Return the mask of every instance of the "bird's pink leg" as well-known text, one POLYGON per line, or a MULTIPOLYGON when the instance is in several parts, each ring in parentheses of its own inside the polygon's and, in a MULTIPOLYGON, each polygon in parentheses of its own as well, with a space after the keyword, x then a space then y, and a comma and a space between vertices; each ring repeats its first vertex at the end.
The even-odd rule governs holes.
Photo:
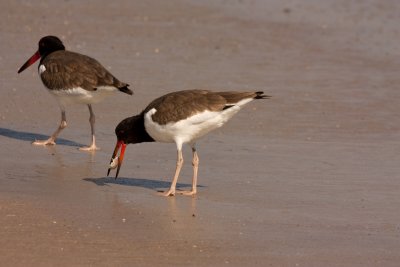
POLYGON ((190 191, 178 191, 179 194, 186 195, 195 195, 197 192, 197 178, 198 172, 199 158, 197 154, 196 148, 194 146, 192 147, 193 157, 192 161, 193 169, 192 188, 192 190, 190 191))
POLYGON ((181 149, 178 149, 177 158, 176 169, 174 177, 170 188, 168 191, 161 193, 164 196, 174 196, 175 194, 177 181, 183 164, 183 160, 182 151, 181 149))
POLYGON ((60 132, 67 126, 65 111, 64 109, 61 109, 61 122, 59 126, 49 139, 45 140, 36 140, 31 144, 36 145, 54 145, 56 144, 55 141, 60 132))
POLYGON ((95 143, 95 126, 94 128, 95 122, 95 116, 92 110, 91 104, 88 104, 89 112, 90 112, 90 116, 89 120, 91 127, 92 140, 91 145, 87 147, 83 147, 79 148, 79 150, 84 151, 93 151, 101 149, 97 147, 95 143))

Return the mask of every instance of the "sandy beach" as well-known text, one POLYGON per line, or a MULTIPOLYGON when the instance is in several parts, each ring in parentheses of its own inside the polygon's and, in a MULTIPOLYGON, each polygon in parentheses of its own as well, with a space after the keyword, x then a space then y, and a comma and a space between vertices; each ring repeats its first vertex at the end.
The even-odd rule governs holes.
MULTIPOLYGON (((5 1, 1 2, 0 61, 2 66, 0 104, 0 265, 13 266, 399 266, 400 258, 400 75, 400 30, 399 3, 395 1, 239 0, 173 1, 102 1, 5 1), (119 179, 105 176, 116 139, 113 128, 124 118, 138 113, 152 100, 168 92, 193 88, 218 90, 262 90, 273 98, 252 102, 223 127, 204 137, 197 145, 200 161, 198 193, 196 197, 161 197, 156 192, 169 188, 176 162, 175 144, 146 143, 128 146, 119 179), (81 152, 77 148, 90 142, 89 114, 85 106, 69 106, 66 111, 68 126, 61 134, 56 146, 38 147, 31 144, 35 139, 47 138, 56 128, 60 120, 60 112, 57 102, 45 89, 37 73, 37 63, 19 75, 16 70, 37 50, 38 39, 46 35, 60 36, 68 50, 85 54, 97 59, 119 79, 130 84, 134 92, 132 97, 118 92, 94 107, 99 151, 93 153, 81 152)), ((191 148, 185 147, 184 152, 185 163, 177 188, 191 188, 191 148)))

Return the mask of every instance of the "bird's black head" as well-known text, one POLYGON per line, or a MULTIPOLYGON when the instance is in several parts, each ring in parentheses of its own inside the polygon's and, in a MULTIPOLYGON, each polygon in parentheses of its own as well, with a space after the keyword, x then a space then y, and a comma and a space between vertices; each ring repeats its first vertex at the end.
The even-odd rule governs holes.
POLYGON ((144 117, 142 112, 141 114, 131 117, 125 119, 120 122, 116 127, 115 131, 117 138, 117 142, 110 162, 110 166, 108 170, 107 176, 108 176, 112 168, 117 168, 116 179, 122 164, 127 143, 128 144, 134 144, 144 142, 152 142, 155 140, 149 136, 145 129, 144 122, 144 117), (116 159, 118 152, 121 148, 120 156, 116 159), (118 160, 118 165, 115 164, 115 160, 118 160))
POLYGON ((46 36, 42 38, 41 38, 38 45, 39 45, 39 52, 42 58, 51 53, 55 51, 61 50, 65 50, 65 47, 62 42, 58 37, 54 36, 46 36))
POLYGON ((153 141, 153 140, 147 133, 144 126, 144 116, 142 114, 127 118, 121 121, 117 126, 115 130, 115 133, 119 141, 123 141, 126 144, 135 144, 137 143, 153 141))
POLYGON ((22 72, 24 70, 34 63, 40 58, 42 60, 49 54, 56 51, 61 50, 65 50, 65 48, 63 44, 59 38, 54 36, 46 36, 42 38, 41 38, 39 42, 39 47, 38 51, 33 54, 23 65, 18 71, 18 73, 22 72))

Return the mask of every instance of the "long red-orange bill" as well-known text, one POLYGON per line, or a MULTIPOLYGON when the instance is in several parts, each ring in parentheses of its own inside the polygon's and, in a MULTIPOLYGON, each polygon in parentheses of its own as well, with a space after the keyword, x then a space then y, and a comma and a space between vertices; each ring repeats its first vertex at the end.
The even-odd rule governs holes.
POLYGON ((108 177, 111 170, 111 164, 116 156, 122 144, 122 142, 118 140, 117 142, 110 161, 110 166, 107 173, 107 175, 108 177))
MULTIPOLYGON (((121 150, 120 154, 118 158, 118 163, 117 170, 116 174, 115 179, 118 177, 119 171, 122 164, 126 147, 126 144, 122 141, 118 140, 115 147, 112 157, 110 161, 110 167, 108 170, 107 175, 108 177, 111 169, 111 164, 114 160, 117 155, 120 148, 121 148, 121 150)), ((115 168, 114 166, 113 168, 115 168)))
POLYGON ((126 150, 126 143, 125 145, 123 141, 122 142, 121 140, 122 144, 120 155, 118 159, 118 165, 116 174, 115 179, 117 179, 120 169, 121 166, 124 158, 125 148, 126 150))
POLYGON ((18 71, 19 74, 21 72, 37 61, 41 56, 38 50, 35 54, 30 57, 18 71))

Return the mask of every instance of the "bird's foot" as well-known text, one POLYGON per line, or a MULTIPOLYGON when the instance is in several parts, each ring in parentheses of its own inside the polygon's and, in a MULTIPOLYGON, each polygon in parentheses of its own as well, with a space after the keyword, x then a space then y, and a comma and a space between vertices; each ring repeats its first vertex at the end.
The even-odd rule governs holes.
POLYGON ((179 190, 178 189, 177 194, 188 196, 192 196, 196 195, 197 191, 196 193, 196 190, 190 190, 192 191, 184 190, 179 190))
POLYGON ((170 189, 167 191, 159 191, 158 194, 164 196, 168 197, 169 196, 175 196, 175 190, 170 189))
POLYGON ((43 145, 41 146, 50 145, 54 145, 56 144, 54 140, 55 139, 50 138, 46 140, 36 140, 33 142, 31 143, 34 145, 43 145))
POLYGON ((94 151, 99 150, 101 149, 94 144, 93 144, 90 146, 80 147, 79 150, 82 151, 94 151))

